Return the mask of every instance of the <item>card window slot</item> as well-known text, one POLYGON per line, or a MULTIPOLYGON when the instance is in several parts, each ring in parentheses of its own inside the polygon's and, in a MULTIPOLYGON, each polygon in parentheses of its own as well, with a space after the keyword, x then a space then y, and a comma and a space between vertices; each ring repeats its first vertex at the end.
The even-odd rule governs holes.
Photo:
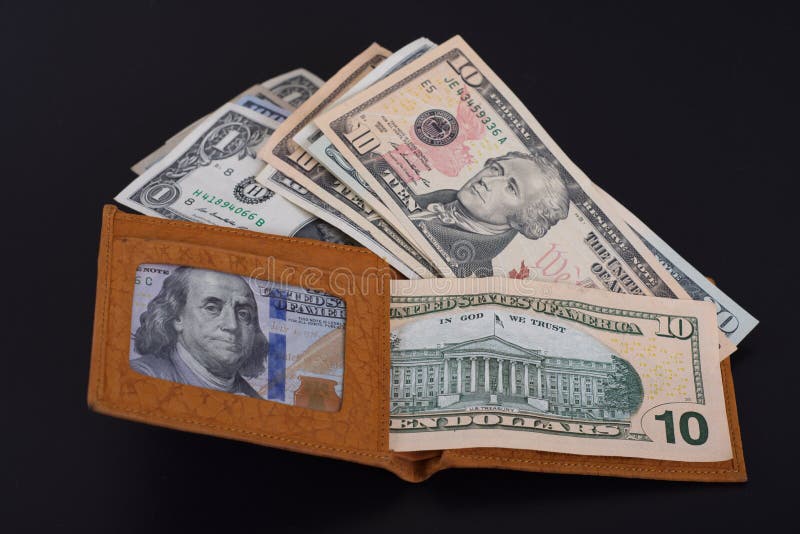
POLYGON ((98 326, 107 329, 106 341, 93 372, 94 379, 90 402, 96 410, 172 427, 232 437, 295 450, 314 450, 331 456, 357 455, 369 462, 388 462, 388 397, 375 395, 388 382, 388 350, 388 318, 383 325, 380 310, 388 308, 388 294, 389 268, 378 259, 355 251, 351 280, 336 272, 337 256, 315 257, 309 244, 261 235, 252 243, 237 235, 236 240, 222 241, 212 227, 203 233, 183 236, 185 223, 151 223, 138 217, 121 215, 113 230, 106 227, 100 257, 100 282, 107 294, 107 308, 99 300, 98 326), (140 320, 133 311, 137 269, 144 264, 166 264, 218 271, 323 293, 344 303, 344 325, 338 346, 344 346, 341 385, 326 383, 310 372, 282 403, 253 398, 143 375, 130 367, 133 324, 140 320), (157 239, 144 226, 165 225, 157 239), (251 253, 265 248, 274 254, 260 255, 251 253), (329 395, 332 386, 337 397, 329 395), (300 257, 314 261, 295 261, 300 257))
POLYGON ((183 384, 322 411, 337 411, 341 408, 344 368, 344 335, 346 308, 344 301, 325 292, 220 271, 165 264, 140 264, 136 270, 132 307, 130 366, 143 375, 183 384))

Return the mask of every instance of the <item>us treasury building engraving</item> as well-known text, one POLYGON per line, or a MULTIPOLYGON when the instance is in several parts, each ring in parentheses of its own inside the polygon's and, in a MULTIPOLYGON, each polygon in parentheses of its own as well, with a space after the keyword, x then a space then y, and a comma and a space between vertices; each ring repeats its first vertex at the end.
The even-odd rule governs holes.
POLYGON ((446 411, 467 411, 491 408, 522 413, 551 414, 563 417, 628 421, 642 403, 642 382, 633 367, 596 340, 557 322, 522 314, 508 314, 489 311, 469 314, 461 314, 409 325, 393 334, 391 413, 430 413, 446 411), (435 332, 442 341, 434 343, 419 331, 423 327, 435 332), (459 326, 469 324, 470 337, 459 326), (452 335, 442 328, 442 324, 448 325, 452 335))
POLYGON ((137 272, 132 320, 131 367, 140 374, 182 384, 328 411, 339 410, 342 390, 344 302, 337 298, 320 292, 214 271, 173 265, 140 265, 137 272))

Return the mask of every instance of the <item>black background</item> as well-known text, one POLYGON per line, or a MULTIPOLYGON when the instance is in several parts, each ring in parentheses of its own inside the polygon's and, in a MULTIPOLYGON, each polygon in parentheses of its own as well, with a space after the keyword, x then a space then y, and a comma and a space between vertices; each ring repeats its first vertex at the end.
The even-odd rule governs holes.
POLYGON ((797 274, 796 129, 790 110, 796 93, 790 83, 797 65, 796 17, 789 9, 752 2, 745 8, 687 3, 572 4, 499 2, 397 2, 356 7, 332 1, 318 7, 297 2, 210 3, 75 6, 3 1, 0 19, 2 178, 0 213, 4 222, 3 333, 0 530, 185 531, 191 528, 224 528, 239 531, 464 531, 509 532, 595 530, 677 531, 776 525, 794 511, 798 427, 797 274), (374 40, 393 50, 422 34, 441 43, 455 33, 461 33, 526 104, 565 151, 591 177, 625 204, 762 322, 732 357, 749 483, 733 485, 677 483, 480 470, 445 470, 421 485, 408 484, 383 470, 137 424, 89 412, 86 402, 101 207, 135 177, 128 168, 178 130, 252 84, 301 65, 326 78, 374 40))

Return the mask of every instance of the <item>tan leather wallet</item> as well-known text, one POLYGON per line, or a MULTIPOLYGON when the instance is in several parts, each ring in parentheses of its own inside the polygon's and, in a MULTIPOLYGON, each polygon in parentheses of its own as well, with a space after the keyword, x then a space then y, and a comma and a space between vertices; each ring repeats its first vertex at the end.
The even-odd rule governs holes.
POLYGON ((499 468, 541 472, 695 481, 738 482, 747 480, 729 359, 721 363, 733 455, 729 461, 696 463, 603 456, 590 456, 498 448, 483 448, 400 453, 389 451, 390 340, 389 333, 389 280, 397 275, 377 256, 361 248, 121 213, 113 206, 105 206, 99 253, 95 316, 88 397, 90 407, 99 412, 136 421, 382 467, 409 481, 418 482, 445 468, 499 468), (323 411, 176 383, 135 372, 130 363, 132 311, 137 267, 142 264, 183 265, 247 276, 263 272, 265 280, 278 276, 283 283, 325 292, 343 299, 347 307, 344 341, 343 393, 338 411, 323 411), (349 283, 340 279, 344 265, 352 279, 349 283))

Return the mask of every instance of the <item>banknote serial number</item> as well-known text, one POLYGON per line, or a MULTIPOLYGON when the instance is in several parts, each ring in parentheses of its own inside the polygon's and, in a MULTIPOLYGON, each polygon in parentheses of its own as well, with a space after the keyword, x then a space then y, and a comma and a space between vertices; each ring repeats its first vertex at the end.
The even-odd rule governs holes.
MULTIPOLYGON (((499 128, 497 122, 482 108, 481 104, 476 102, 471 92, 464 87, 458 79, 445 76, 443 81, 447 88, 456 93, 461 101, 465 103, 469 109, 479 121, 494 137, 498 137, 502 134, 503 130, 499 128)), ((505 136, 497 140, 498 144, 502 144, 508 139, 505 136)), ((435 91, 435 86, 429 84, 425 91, 432 87, 435 91)))
POLYGON ((201 189, 196 189, 183 203, 188 206, 192 205, 197 201, 204 201, 212 205, 217 206, 223 209, 227 209, 233 214, 248 220, 253 221, 256 227, 260 227, 264 225, 266 221, 255 212, 251 210, 235 204, 213 194, 205 192, 201 189))

